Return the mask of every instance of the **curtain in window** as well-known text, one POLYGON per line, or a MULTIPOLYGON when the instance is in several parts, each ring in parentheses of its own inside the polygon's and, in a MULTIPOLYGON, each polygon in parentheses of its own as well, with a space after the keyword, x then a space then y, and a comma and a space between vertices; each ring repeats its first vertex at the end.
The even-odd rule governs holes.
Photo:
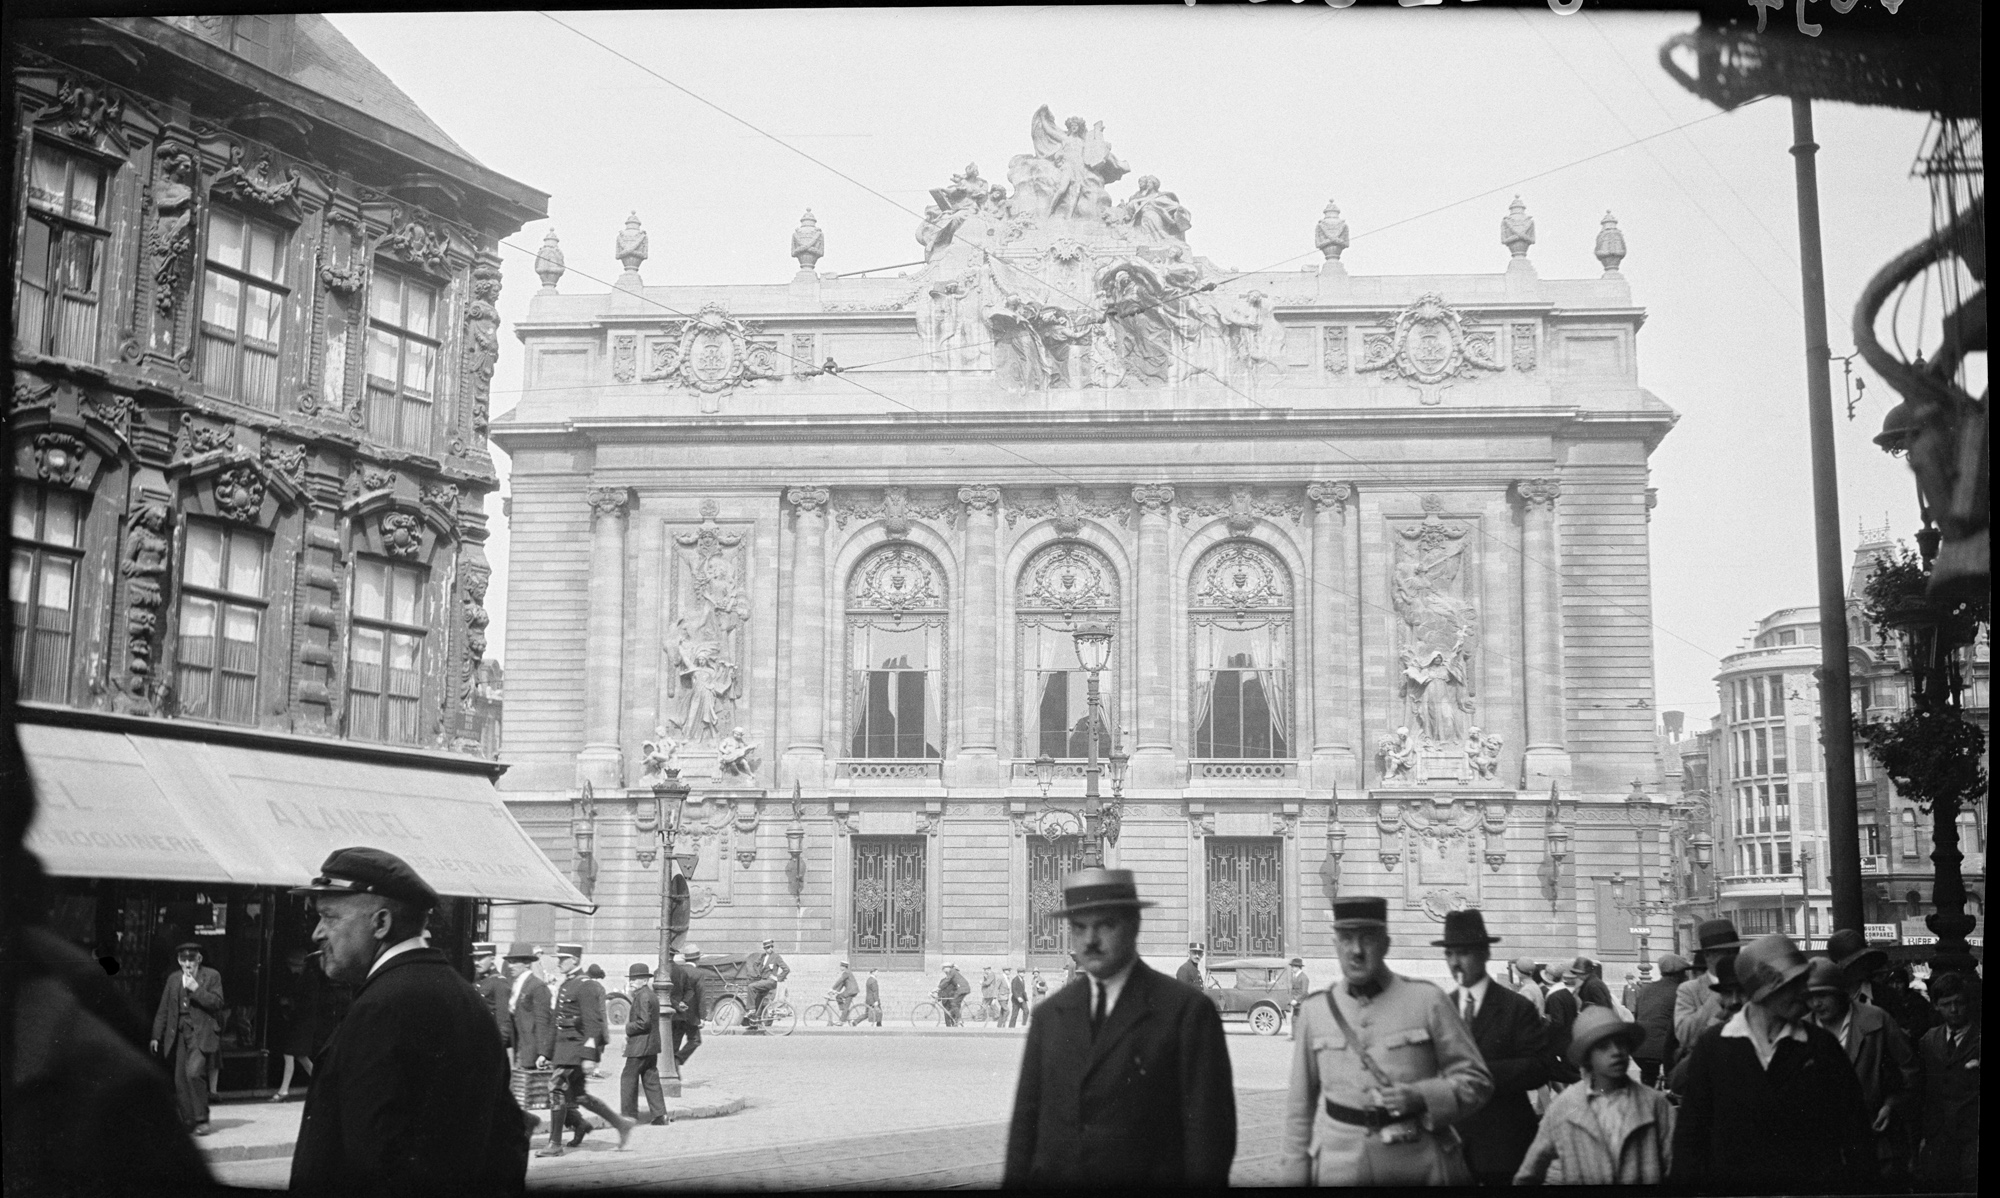
POLYGON ((1288 652, 1290 624, 1287 620, 1273 619, 1242 623, 1219 620, 1196 620, 1194 626, 1196 672, 1193 699, 1193 726, 1196 730, 1197 754, 1224 757, 1251 756, 1290 756, 1291 733, 1288 652))
POLYGON ((852 754, 865 758, 940 758, 943 727, 939 689, 930 663, 939 656, 933 643, 942 630, 929 623, 912 628, 857 624, 851 630, 853 645, 850 709, 852 754))

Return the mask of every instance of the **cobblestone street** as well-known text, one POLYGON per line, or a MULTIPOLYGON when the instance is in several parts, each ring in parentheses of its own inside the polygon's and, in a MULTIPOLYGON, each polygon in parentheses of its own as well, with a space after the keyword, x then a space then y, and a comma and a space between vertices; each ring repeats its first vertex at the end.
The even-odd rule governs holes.
MULTIPOLYGON (((708 1078, 747 1099, 745 1110, 731 1116, 636 1129, 629 1151, 618 1154, 610 1132, 593 1132, 582 1150, 530 1163, 529 1188, 537 1191, 750 1188, 939 1188, 997 1186, 1023 1037, 1017 1033, 970 1030, 961 1037, 858 1030, 851 1034, 818 1034, 776 1039, 712 1036, 690 1064, 690 1077, 708 1078)), ((1275 1162, 1281 1093, 1290 1063, 1291 1041, 1231 1031, 1229 1040, 1239 1096, 1239 1150, 1233 1182, 1268 1185, 1275 1162)), ((231 1185, 283 1189, 290 1159, 218 1165, 217 1176, 231 1185)), ((592 1083, 593 1093, 616 1104, 616 1077, 592 1083)))

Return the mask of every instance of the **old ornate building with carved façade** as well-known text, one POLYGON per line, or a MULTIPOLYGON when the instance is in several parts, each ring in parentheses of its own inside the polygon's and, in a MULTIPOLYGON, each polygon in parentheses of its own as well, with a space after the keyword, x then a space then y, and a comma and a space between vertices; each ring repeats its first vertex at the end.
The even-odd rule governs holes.
POLYGON ((498 325, 499 240, 546 212, 546 196, 478 164, 322 17, 253 15, 14 22, 9 26, 16 179, 12 397, 6 431, 11 461, 11 648, 21 737, 39 806, 26 840, 53 879, 55 927, 92 955, 119 960, 113 981, 149 1011, 180 941, 197 940, 226 985, 221 1088, 253 1091, 274 1081, 286 998, 313 926, 305 902, 284 892, 312 877, 332 848, 371 843, 407 858, 450 900, 437 925, 437 943, 464 953, 494 899, 585 902, 507 815, 491 783, 502 768, 482 742, 492 705, 481 689, 488 575, 483 500, 497 481, 484 436, 498 325))
POLYGON ((1649 570, 1647 458, 1676 417, 1637 383, 1636 337, 1644 318, 1618 268, 1626 247, 1614 220, 1565 236, 1593 238, 1603 277, 1547 281, 1531 264, 1536 225, 1518 200, 1504 216, 1492 274, 1351 276, 1341 261, 1350 237, 1336 206, 1295 217, 1325 260, 1304 270, 1236 274, 1200 256, 1182 199, 1119 162, 1103 130, 1041 112, 1001 184, 971 165, 940 189, 917 234, 927 262, 904 278, 839 278, 815 273, 826 235, 808 213, 790 243, 799 268, 788 282, 705 287, 646 282, 647 237, 636 214, 614 244, 622 272, 609 292, 565 290, 563 250, 550 234, 525 321, 525 398, 492 427, 512 462, 507 801, 549 854, 594 885, 600 913, 548 926, 609 955, 652 955, 661 873, 649 850, 653 771, 668 754, 692 788, 679 847, 692 866, 690 937, 712 954, 776 938, 797 966, 841 958, 890 970, 1062 962, 1057 883, 1073 864, 1089 724, 1072 629, 1097 622, 1115 633, 1102 681, 1104 746, 1129 758, 1106 852, 1153 900, 1143 944, 1157 958, 1205 941, 1213 956, 1331 956, 1327 898, 1336 891, 1390 894, 1399 957, 1420 958, 1448 909, 1479 906, 1512 952, 1634 959, 1636 917, 1612 904, 1613 881, 1661 871, 1649 570))

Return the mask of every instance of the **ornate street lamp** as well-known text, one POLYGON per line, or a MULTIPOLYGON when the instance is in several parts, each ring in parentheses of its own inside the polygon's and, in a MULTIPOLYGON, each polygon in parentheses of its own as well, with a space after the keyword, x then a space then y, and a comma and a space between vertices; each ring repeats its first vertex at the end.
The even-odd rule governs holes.
MULTIPOLYGON (((690 788, 677 769, 670 765, 657 774, 652 789, 653 809, 641 818, 638 809, 645 801, 635 796, 635 821, 642 830, 651 830, 658 836, 657 849, 662 861, 658 951, 659 965, 652 982, 663 1012, 672 1011, 673 997, 672 955, 676 940, 685 933, 687 922, 687 886, 678 871, 679 863, 674 850, 690 788)), ((681 1095, 681 1077, 672 1050, 661 1053, 660 1069, 662 1090, 669 1096, 681 1095)), ((643 861, 651 855, 641 848, 640 855, 643 861)))
POLYGON ((1053 757, 1045 753, 1037 757, 1034 763, 1035 777, 1045 801, 1055 778, 1057 765, 1053 757))
POLYGON ((596 811, 593 788, 587 779, 582 786, 581 793, 572 802, 571 830, 576 853, 575 878, 579 888, 586 896, 592 896, 598 869, 594 851, 596 811))
POLYGON ((1098 754, 1098 740, 1101 723, 1100 704, 1100 674, 1108 662, 1112 635, 1104 626, 1092 623, 1078 626, 1072 634, 1079 664, 1087 673, 1087 717, 1088 721, 1083 853, 1082 863, 1085 868, 1102 867, 1103 815, 1100 804, 1100 776, 1102 769, 1098 754))

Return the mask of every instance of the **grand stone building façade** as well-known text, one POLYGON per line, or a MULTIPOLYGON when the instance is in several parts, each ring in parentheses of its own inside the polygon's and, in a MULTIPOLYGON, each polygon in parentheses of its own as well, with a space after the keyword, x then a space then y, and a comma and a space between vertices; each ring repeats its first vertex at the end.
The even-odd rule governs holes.
POLYGON ((1331 955, 1325 900, 1334 890, 1393 895, 1394 933, 1415 957, 1449 908, 1481 906, 1512 950, 1630 957, 1635 919, 1612 905, 1612 880, 1661 871, 1647 530, 1647 457, 1675 416, 1637 383, 1636 336, 1643 319, 1618 268, 1625 242, 1609 216, 1595 237, 1603 278, 1544 281, 1529 261, 1535 225, 1518 200, 1502 222, 1506 269, 1482 276, 1349 276, 1346 225, 1331 203, 1314 231, 1326 262, 1298 272, 1225 273, 1188 246, 1188 210, 1149 176, 1121 203, 1125 170, 1102 133, 1041 111, 1003 186, 971 167, 938 190, 917 235, 928 261, 908 278, 838 278, 815 273, 824 238, 809 212, 794 234, 790 283, 710 287, 645 284, 646 236, 635 214, 614 247, 624 271, 608 294, 563 292, 564 254, 550 235, 527 319, 524 400, 492 425, 512 461, 507 801, 547 852, 593 882, 600 913, 523 930, 579 938, 604 955, 650 956, 658 931, 660 867, 640 855, 650 753, 667 748, 692 786, 681 850, 693 856, 691 936, 712 953, 776 937, 785 951, 895 969, 1062 959, 1056 883, 1076 859, 1085 692, 1068 633, 1086 620, 1114 629, 1104 730, 1131 758, 1109 861, 1139 873, 1153 955, 1205 940, 1215 955, 1331 955), (1044 754, 1060 763, 1046 796, 1032 766, 1044 754))

